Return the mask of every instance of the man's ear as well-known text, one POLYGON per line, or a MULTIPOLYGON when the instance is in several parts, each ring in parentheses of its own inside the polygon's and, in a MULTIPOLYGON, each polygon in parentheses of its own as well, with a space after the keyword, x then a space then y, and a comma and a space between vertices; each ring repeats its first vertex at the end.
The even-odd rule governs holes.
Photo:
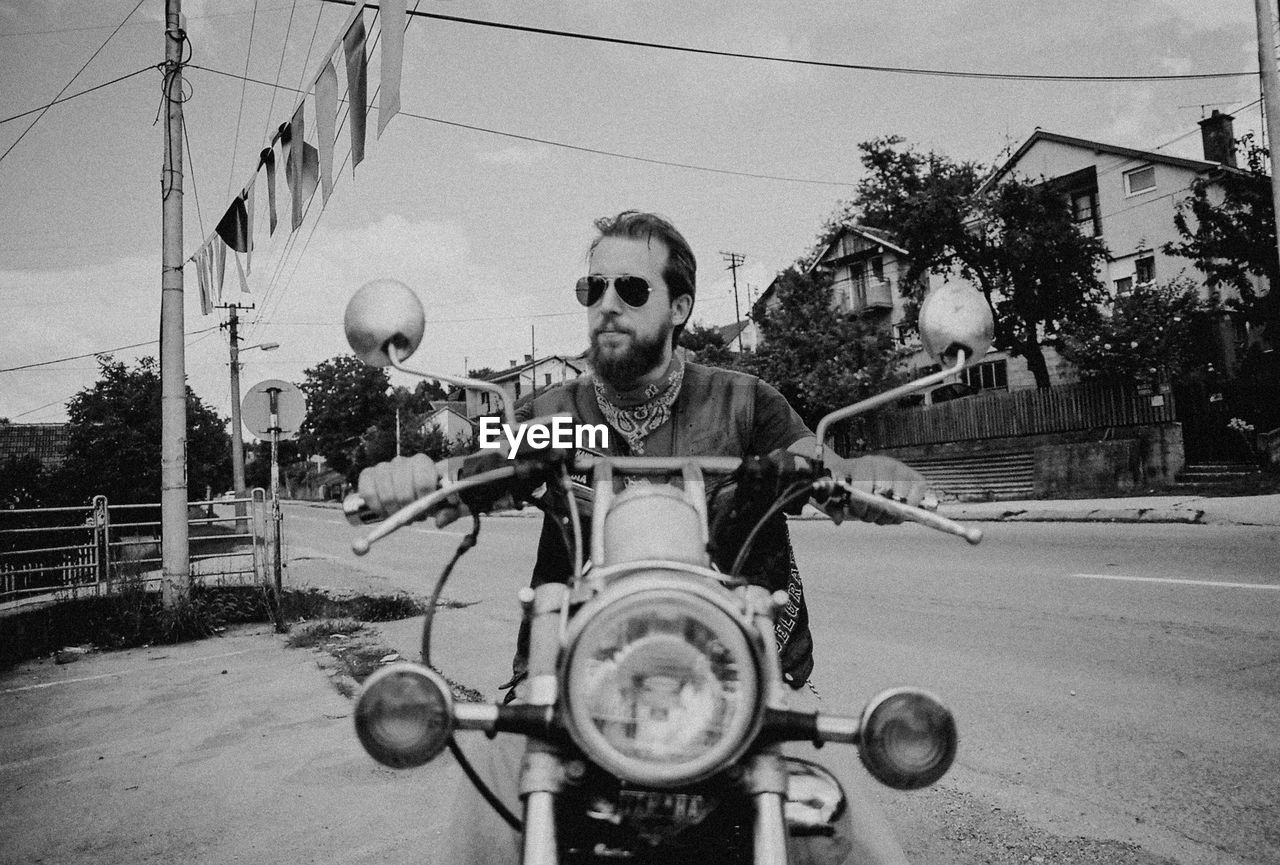
POLYGON ((689 318, 690 318, 693 301, 692 296, 688 294, 681 294, 671 302, 671 320, 673 325, 677 326, 687 324, 689 318))

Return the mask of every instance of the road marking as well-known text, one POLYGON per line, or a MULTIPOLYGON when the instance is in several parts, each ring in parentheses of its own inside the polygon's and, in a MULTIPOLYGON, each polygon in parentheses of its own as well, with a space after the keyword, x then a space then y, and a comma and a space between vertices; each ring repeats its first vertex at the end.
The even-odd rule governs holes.
MULTIPOLYGON (((43 683, 1 690, 0 695, 29 691, 63 685, 86 682, 122 676, 144 670, 140 668, 133 668, 115 672, 43 683)), ((157 666, 164 667, 192 663, 229 657, 243 654, 253 651, 262 651, 259 649, 246 649, 189 659, 176 660, 169 663, 157 666)), ((149 667, 145 670, 152 670, 156 667, 149 667)))
POLYGON ((1141 582, 1203 586, 1269 590, 1280 590, 1280 585, 1238 582, 1231 582, 1204 580, 1171 578, 1146 577, 1106 574, 1089 574, 1079 573, 1070 576, 1087 579, 1141 582))

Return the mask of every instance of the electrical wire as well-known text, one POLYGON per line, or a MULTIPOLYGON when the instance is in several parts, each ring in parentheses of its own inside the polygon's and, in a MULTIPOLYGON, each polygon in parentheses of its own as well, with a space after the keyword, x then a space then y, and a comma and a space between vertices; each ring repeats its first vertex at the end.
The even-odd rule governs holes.
MULTIPOLYGON (((0 369, 0 373, 12 372, 74 360, 97 356, 158 343, 158 338, 142 342, 103 349, 82 354, 28 364, 9 368, 0 369)), ((192 336, 209 332, 218 329, 218 325, 207 328, 186 332, 183 336, 192 336)))
POLYGON ((292 23, 298 0, 293 0, 286 29, 286 33, 281 45, 280 58, 272 91, 271 100, 267 114, 267 129, 264 137, 270 141, 272 134, 271 126, 275 100, 279 87, 279 82, 285 55, 285 47, 291 34, 292 23))
POLYGON ((194 158, 189 139, 184 114, 181 125, 182 133, 187 152, 186 169, 191 179, 192 193, 195 205, 202 238, 206 236, 199 200, 198 191, 194 169, 194 158))
MULTIPOLYGON (((233 151, 225 198, 230 198, 235 175, 235 165, 238 152, 238 143, 247 86, 247 81, 242 81, 242 88, 240 97, 235 130, 233 137, 233 151)), ((251 58, 253 40, 256 29, 256 23, 258 8, 258 0, 254 0, 245 62, 244 73, 247 77, 251 58)))
POLYGON ((0 119, 0 125, 45 110, 54 105, 60 104, 138 75, 149 70, 157 70, 162 68, 164 64, 153 64, 127 74, 64 97, 59 98, 45 104, 6 118, 0 119))
POLYGON ((142 4, 145 0, 138 0, 138 2, 100 45, 56 95, 54 101, 45 106, 31 123, 10 145, 0 156, 0 161, 4 160, 17 145, 43 117, 52 105, 58 102, 67 90, 101 52, 142 4))
MULTIPOLYGON (((899 74, 993 80, 1111 83, 1204 80, 1256 76, 1257 72, 1232 72, 1140 75, 1092 75, 978 72, 911 67, 858 64, 709 49, 543 28, 433 13, 414 11, 409 15, 456 23, 534 34, 611 44, 665 50, 709 56, 755 60, 816 67, 899 74)), ((353 6, 356 0, 320 0, 325 3, 353 6)), ((366 4, 366 8, 379 9, 377 4, 366 4)))

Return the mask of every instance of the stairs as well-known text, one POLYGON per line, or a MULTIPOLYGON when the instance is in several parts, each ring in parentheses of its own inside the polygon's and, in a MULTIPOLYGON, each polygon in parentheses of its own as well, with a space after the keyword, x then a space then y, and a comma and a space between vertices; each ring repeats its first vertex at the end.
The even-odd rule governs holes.
POLYGON ((1255 482, 1261 477, 1261 470, 1255 465, 1247 463, 1199 463, 1186 465, 1178 475, 1173 489, 1188 491, 1222 490, 1255 482))
POLYGON ((932 489, 942 501, 983 501, 1028 499, 1033 496, 1034 456, 1030 451, 998 454, 982 454, 958 457, 906 460, 908 464, 927 478, 932 489))

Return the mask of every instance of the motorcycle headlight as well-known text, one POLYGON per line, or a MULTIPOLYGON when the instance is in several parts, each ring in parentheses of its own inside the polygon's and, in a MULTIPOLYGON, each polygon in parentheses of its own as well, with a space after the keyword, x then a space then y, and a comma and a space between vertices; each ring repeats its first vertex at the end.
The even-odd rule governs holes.
POLYGON ((583 616, 585 623, 572 635, 564 657, 561 679, 569 733, 587 756, 603 768, 630 782, 658 787, 670 787, 704 779, 738 758, 756 731, 763 715, 760 652, 735 614, 709 596, 677 587, 662 587, 615 597, 583 616))
POLYGON ((920 789, 933 783, 944 775, 953 761, 958 745, 957 729, 951 712, 930 694, 916 689, 902 688, 884 692, 873 699, 864 710, 861 720, 859 753, 863 763, 874 777, 888 786, 904 790, 920 789))
POLYGON ((438 756, 451 738, 453 727, 452 695, 447 682, 437 673, 418 664, 400 663, 380 669, 367 680, 355 706, 354 717, 357 734, 366 751, 376 760, 390 767, 400 769, 421 766, 438 756))

